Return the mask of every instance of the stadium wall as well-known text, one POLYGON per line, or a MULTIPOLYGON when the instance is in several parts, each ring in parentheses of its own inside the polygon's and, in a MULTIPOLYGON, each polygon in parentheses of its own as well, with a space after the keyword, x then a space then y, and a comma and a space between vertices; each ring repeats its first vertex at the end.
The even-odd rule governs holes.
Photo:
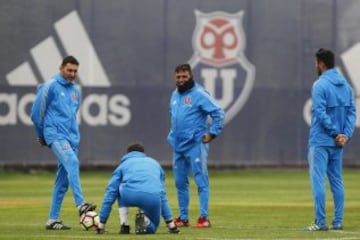
MULTIPOLYGON (((311 86, 317 76, 314 67, 314 52, 321 47, 333 49, 337 55, 337 67, 349 80, 354 88, 358 104, 360 95, 360 26, 360 2, 356 0, 341 1, 337 0, 206 0, 152 0, 148 1, 112 0, 103 1, 89 0, 64 0, 60 1, 30 0, 0 1, 0 54, 1 58, 0 71, 0 166, 48 166, 56 163, 49 149, 38 147, 29 114, 37 85, 57 72, 62 57, 73 53, 80 61, 79 83, 83 94, 83 102, 79 117, 82 136, 80 156, 82 166, 114 166, 130 141, 139 140, 145 144, 148 153, 159 160, 163 165, 171 165, 172 153, 166 139, 169 128, 169 97, 174 88, 173 69, 178 63, 189 62, 195 70, 196 77, 220 103, 227 112, 226 125, 223 134, 212 143, 209 158, 209 164, 216 167, 237 166, 306 166, 306 152, 311 102, 309 102, 311 86)), ((345 151, 345 165, 358 166, 360 137, 357 131, 345 151)))

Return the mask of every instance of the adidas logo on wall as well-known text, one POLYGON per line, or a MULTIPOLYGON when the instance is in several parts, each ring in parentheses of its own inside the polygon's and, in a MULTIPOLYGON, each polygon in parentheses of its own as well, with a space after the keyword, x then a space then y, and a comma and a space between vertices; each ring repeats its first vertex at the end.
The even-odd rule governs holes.
MULTIPOLYGON (((67 53, 75 56, 80 61, 81 65, 79 80, 82 86, 91 87, 109 87, 110 83, 107 76, 85 29, 76 11, 73 11, 54 24, 56 32, 66 52, 67 53)), ((62 60, 63 59, 53 37, 50 36, 38 44, 30 50, 31 55, 41 75, 43 81, 51 78, 54 74, 58 72, 58 67, 62 60)), ((34 86, 38 85, 38 82, 33 71, 28 62, 24 62, 12 71, 7 74, 6 78, 9 84, 13 86, 34 86)))
MULTIPOLYGON (((101 91, 101 93, 91 93, 87 95, 83 95, 81 107, 79 113, 79 122, 84 122, 90 126, 105 126, 109 125, 118 126, 125 126, 129 124, 131 119, 130 102, 129 98, 123 94, 110 94, 108 90, 111 84, 86 31, 77 12, 73 11, 54 23, 54 27, 61 44, 67 54, 75 56, 80 61, 79 75, 77 81, 82 87, 87 87, 98 88, 96 92, 101 91), (92 109, 98 109, 93 112, 92 109)), ((31 49, 30 53, 41 76, 42 80, 38 80, 29 62, 25 61, 6 75, 6 79, 11 87, 36 87, 42 82, 50 78, 60 70, 58 68, 63 58, 53 36, 49 36, 31 49)), ((0 104, 6 104, 5 111, 0 111, 0 126, 17 125, 19 122, 28 126, 32 125, 30 117, 30 108, 35 98, 35 89, 30 92, 22 93, 21 92, 30 90, 25 88, 24 90, 13 92, 0 93, 0 104)))

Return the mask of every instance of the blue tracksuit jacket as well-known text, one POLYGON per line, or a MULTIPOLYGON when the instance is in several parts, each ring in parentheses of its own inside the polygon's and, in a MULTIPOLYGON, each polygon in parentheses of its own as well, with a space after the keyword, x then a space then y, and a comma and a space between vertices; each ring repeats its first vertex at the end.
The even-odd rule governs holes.
MULTIPOLYGON (((160 196, 161 204, 161 209, 158 210, 166 221, 172 218, 172 214, 168 204, 164 182, 165 180, 165 174, 162 168, 158 162, 141 152, 133 151, 123 156, 121 160, 121 164, 115 169, 106 188, 99 216, 101 222, 106 223, 110 213, 112 205, 119 196, 120 194, 120 198, 128 193, 146 193, 160 196)), ((139 199, 146 205, 146 199, 139 199)), ((147 216, 151 218, 153 216, 147 216)))
POLYGON ((334 69, 326 70, 313 85, 312 92, 312 117, 309 138, 309 146, 335 146, 334 136, 341 133, 346 135, 350 139, 352 136, 354 131, 356 118, 356 112, 352 89, 343 76, 342 76, 334 69), (338 119, 335 122, 331 119, 338 119))
POLYGON ((65 139, 70 143, 72 147, 77 148, 80 140, 80 135, 76 115, 80 105, 81 97, 80 91, 76 85, 65 80, 60 74, 56 74, 53 78, 47 81, 39 86, 36 98, 31 111, 31 118, 35 126, 37 136, 44 139, 49 146, 55 139, 65 139))
POLYGON ((181 94, 176 89, 172 94, 170 101, 171 129, 168 135, 168 141, 176 152, 184 152, 202 141, 204 135, 207 131, 216 136, 220 134, 224 126, 223 120, 224 118, 224 112, 214 101, 208 93, 203 87, 196 83, 194 87, 181 94), (209 129, 207 124, 208 116, 211 116, 212 122, 209 129))

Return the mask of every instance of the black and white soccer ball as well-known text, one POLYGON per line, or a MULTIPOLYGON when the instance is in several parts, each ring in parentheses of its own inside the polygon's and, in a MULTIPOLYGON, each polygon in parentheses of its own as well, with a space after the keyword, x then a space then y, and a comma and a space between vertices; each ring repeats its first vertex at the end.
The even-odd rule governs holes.
POLYGON ((100 222, 98 214, 94 211, 88 211, 80 216, 80 223, 81 227, 85 230, 95 230, 97 229, 100 222))

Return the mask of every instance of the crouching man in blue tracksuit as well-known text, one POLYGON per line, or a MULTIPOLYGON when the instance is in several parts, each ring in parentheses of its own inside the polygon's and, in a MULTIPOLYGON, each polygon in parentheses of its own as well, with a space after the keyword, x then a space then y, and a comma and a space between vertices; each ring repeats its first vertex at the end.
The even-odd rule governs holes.
POLYGON ((94 210, 96 206, 89 203, 85 203, 80 182, 79 170, 78 149, 80 138, 80 134, 76 116, 79 109, 81 98, 80 92, 74 81, 76 79, 79 63, 73 56, 67 56, 62 61, 59 74, 54 75, 53 78, 40 85, 37 92, 36 98, 31 111, 31 118, 34 124, 37 136, 38 143, 42 146, 48 146, 56 156, 58 161, 51 206, 47 223, 45 228, 48 230, 67 230, 71 228, 63 224, 59 217, 60 212, 63 200, 69 186, 71 187, 73 193, 75 204, 79 211, 80 215, 88 211, 94 210))
POLYGON ((312 114, 311 125, 308 144, 308 163, 314 201, 315 213, 315 222, 303 230, 308 231, 314 231, 329 230, 326 221, 325 204, 326 190, 325 183, 327 175, 329 181, 334 203, 334 216, 331 228, 334 230, 341 230, 343 226, 344 194, 344 187, 342 173, 343 147, 352 136, 355 128, 356 112, 352 88, 341 74, 334 69, 334 54, 329 50, 321 49, 316 52, 315 66, 320 77, 314 83, 312 89, 312 114))
POLYGON ((139 143, 135 143, 128 146, 127 150, 127 154, 122 157, 120 165, 115 169, 107 186, 99 215, 100 219, 100 223, 96 232, 100 234, 105 233, 105 225, 111 212, 112 206, 116 199, 118 200, 119 213, 120 217, 120 234, 126 234, 130 233, 130 228, 128 218, 128 207, 138 207, 139 209, 136 214, 135 225, 135 234, 150 234, 156 232, 160 221, 161 214, 166 223, 170 233, 180 233, 174 222, 171 210, 169 206, 164 183, 165 179, 165 174, 159 163, 155 160, 145 155, 143 146, 139 143))

